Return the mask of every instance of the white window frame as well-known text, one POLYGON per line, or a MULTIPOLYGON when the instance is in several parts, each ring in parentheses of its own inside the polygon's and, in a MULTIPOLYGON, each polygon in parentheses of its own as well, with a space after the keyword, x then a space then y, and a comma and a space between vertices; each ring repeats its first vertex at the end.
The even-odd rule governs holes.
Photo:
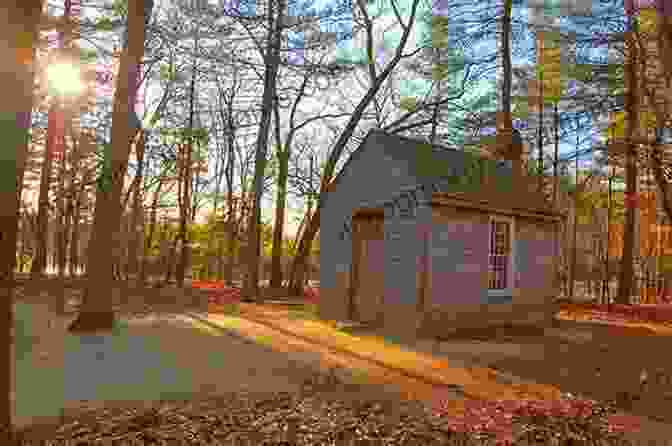
POLYGON ((491 215, 489 218, 488 229, 488 295, 497 296, 513 296, 515 287, 516 271, 514 271, 516 263, 516 238, 515 219, 509 216, 495 215, 491 215), (491 235, 492 222, 505 222, 509 223, 510 232, 509 237, 511 249, 507 266, 507 289, 489 289, 490 258, 491 253, 490 250, 492 233, 491 235))

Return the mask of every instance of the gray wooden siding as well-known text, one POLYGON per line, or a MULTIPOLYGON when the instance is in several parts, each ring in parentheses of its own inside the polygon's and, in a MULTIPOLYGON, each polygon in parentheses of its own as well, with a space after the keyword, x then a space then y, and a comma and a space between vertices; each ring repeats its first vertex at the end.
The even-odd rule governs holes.
MULTIPOLYGON (((418 215, 423 213, 416 208, 434 192, 446 192, 460 189, 459 178, 464 176, 466 161, 472 159, 474 155, 450 149, 432 149, 429 157, 426 144, 385 134, 379 131, 372 131, 363 142, 336 180, 336 188, 326 196, 322 209, 320 232, 320 277, 321 287, 330 288, 336 286, 337 272, 349 272, 352 259, 350 230, 353 211, 361 207, 384 207, 386 212, 385 229, 386 286, 391 292, 390 299, 397 295, 399 300, 415 298, 416 266, 421 247, 417 235, 419 228, 430 223, 431 216, 427 214, 418 221, 418 215), (413 215, 400 217, 404 203, 414 209, 413 215), (427 175, 427 164, 440 166, 440 170, 432 169, 433 175, 427 175), (390 232, 400 232, 400 238, 393 240, 389 237, 390 232)), ((507 176, 511 167, 495 163, 498 174, 507 176)))
POLYGON ((428 300, 432 305, 455 304, 480 304, 488 302, 487 287, 483 286, 483 274, 487 271, 488 251, 488 226, 465 218, 452 221, 446 223, 439 221, 432 226, 430 246, 430 268, 432 280, 432 295, 428 300))

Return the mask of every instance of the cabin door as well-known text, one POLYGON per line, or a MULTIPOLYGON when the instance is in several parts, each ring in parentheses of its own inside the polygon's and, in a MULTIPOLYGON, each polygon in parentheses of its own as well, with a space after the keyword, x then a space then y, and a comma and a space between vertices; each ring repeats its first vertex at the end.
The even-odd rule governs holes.
POLYGON ((368 216, 353 218, 353 288, 352 301, 353 319, 366 323, 377 322, 382 310, 384 287, 384 229, 382 216, 368 216))

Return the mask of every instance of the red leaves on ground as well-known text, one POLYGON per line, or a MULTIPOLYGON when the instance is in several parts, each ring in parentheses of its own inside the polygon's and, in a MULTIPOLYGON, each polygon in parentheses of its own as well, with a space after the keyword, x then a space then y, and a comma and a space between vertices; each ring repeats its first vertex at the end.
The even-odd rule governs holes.
POLYGON ((668 304, 650 305, 624 305, 612 304, 610 309, 606 304, 573 304, 562 305, 561 310, 566 311, 571 314, 577 312, 588 313, 592 319, 617 322, 642 322, 665 323, 672 323, 672 305, 668 304))
MULTIPOLYGON (((603 429, 610 433, 621 433, 638 431, 640 427, 637 417, 615 414, 613 409, 599 404, 595 401, 575 398, 570 398, 559 400, 550 401, 530 400, 494 400, 490 401, 474 400, 466 400, 464 407, 464 415, 445 414, 447 426, 454 431, 480 435, 492 436, 502 445, 514 444, 518 430, 515 425, 528 424, 534 419, 533 425, 545 420, 551 425, 556 423, 582 425, 588 424, 592 421, 603 422, 603 429)), ((434 408, 436 416, 443 416, 443 407, 450 407, 440 402, 434 408)))
POLYGON ((217 281, 192 281, 192 287, 209 291, 209 295, 208 299, 210 304, 217 304, 221 305, 240 301, 240 289, 236 287, 228 287, 223 282, 217 281))
POLYGON ((317 304, 319 300, 319 288, 317 287, 305 287, 304 290, 304 297, 306 301, 310 303, 317 304))
MULTIPOLYGON (((192 281, 192 287, 210 291, 209 302, 213 304, 226 304, 240 301, 241 295, 240 297, 241 290, 237 287, 232 287, 226 286, 222 281, 192 281)), ((319 299, 319 287, 304 287, 304 298, 307 303, 317 304, 319 299)))

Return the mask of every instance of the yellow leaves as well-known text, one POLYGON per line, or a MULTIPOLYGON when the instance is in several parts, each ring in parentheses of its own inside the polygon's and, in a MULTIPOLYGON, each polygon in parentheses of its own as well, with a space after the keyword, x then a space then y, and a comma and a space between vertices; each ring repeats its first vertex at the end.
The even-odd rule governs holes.
MULTIPOLYGON (((628 127, 630 123, 625 112, 621 111, 622 112, 611 112, 609 128, 602 132, 604 136, 606 138, 622 139, 627 137, 628 127)), ((639 125, 633 130, 633 136, 646 136, 651 134, 656 127, 656 114, 648 110, 640 110, 638 114, 639 125)))
POLYGON ((437 63, 432 66, 432 80, 437 81, 445 79, 449 73, 449 67, 447 63, 437 63))
POLYGON ((543 99, 553 102, 557 102, 561 97, 565 82, 565 77, 562 72, 561 53, 563 49, 561 42, 562 36, 557 32, 540 32, 537 42, 537 63, 538 76, 543 85, 543 99))
POLYGON ((432 26, 431 33, 432 43, 432 47, 436 49, 445 48, 448 46, 448 18, 443 16, 432 16, 432 26))
POLYGON ((414 111, 417 107, 417 100, 416 98, 411 96, 406 96, 408 97, 403 97, 400 99, 399 106, 402 110, 409 111, 414 111))
POLYGON ((639 27, 640 31, 647 33, 656 33, 661 22, 656 9, 654 8, 647 8, 639 10, 639 27))

